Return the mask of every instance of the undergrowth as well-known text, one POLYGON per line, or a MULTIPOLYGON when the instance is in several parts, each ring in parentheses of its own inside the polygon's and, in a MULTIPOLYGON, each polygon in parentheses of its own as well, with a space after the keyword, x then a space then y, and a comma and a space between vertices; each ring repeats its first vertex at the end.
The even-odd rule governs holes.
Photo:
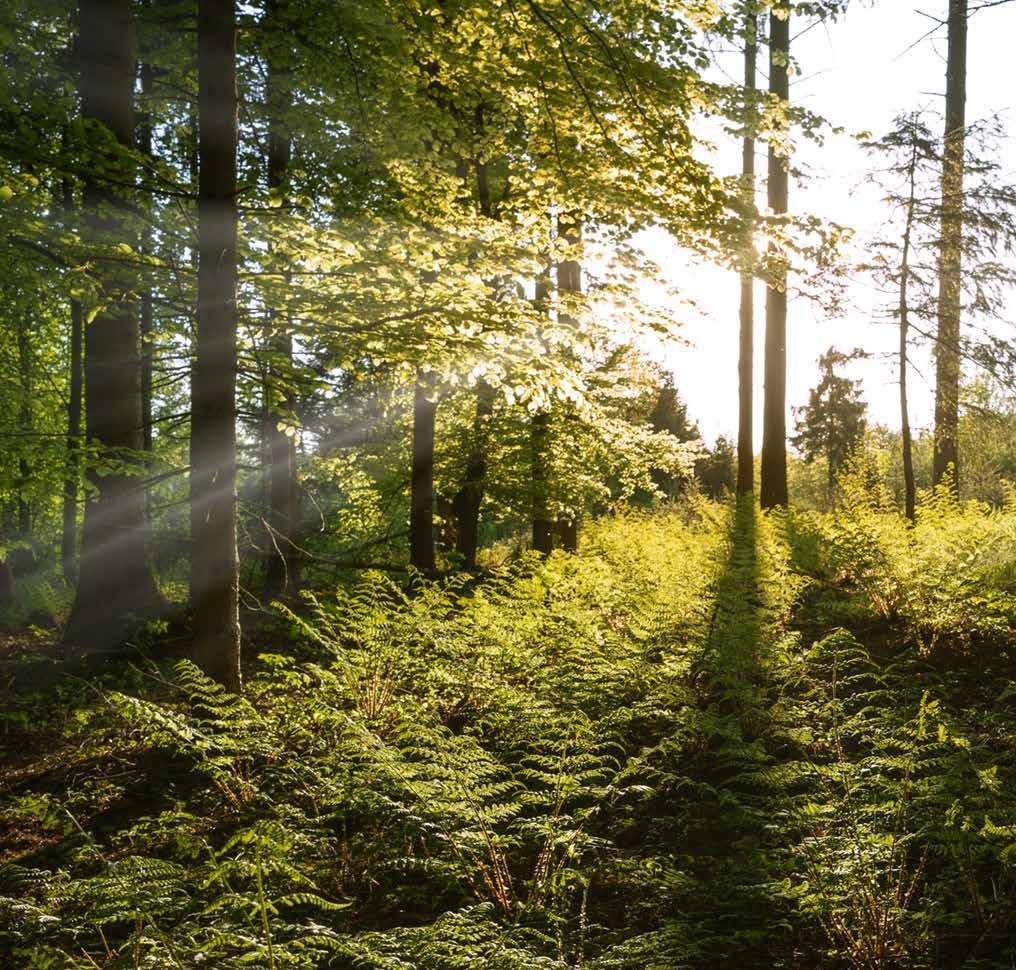
POLYGON ((105 682, 66 682, 53 697, 24 697, 6 720, 0 918, 0 967, 270 967, 664 970, 687 967, 1010 967, 1016 911, 1016 816, 1010 601, 1012 514, 931 501, 914 529, 870 501, 833 515, 772 516, 698 500, 667 512, 630 514, 591 524, 580 556, 521 559, 482 578, 401 584, 371 573, 354 585, 308 594, 260 649, 243 698, 228 696, 187 663, 138 662, 105 682))

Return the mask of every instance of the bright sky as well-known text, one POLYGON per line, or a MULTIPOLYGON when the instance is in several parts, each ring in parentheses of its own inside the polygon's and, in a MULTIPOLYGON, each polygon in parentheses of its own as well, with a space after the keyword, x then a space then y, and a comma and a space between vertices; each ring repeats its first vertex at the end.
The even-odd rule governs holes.
MULTIPOLYGON (((884 134, 896 113, 924 106, 941 112, 945 80, 945 28, 920 41, 935 23, 914 8, 914 0, 853 0, 847 13, 835 23, 813 27, 791 43, 801 74, 792 79, 791 98, 849 131, 884 134)), ((680 392, 709 444, 721 433, 736 437, 737 326, 738 292, 736 278, 713 267, 690 266, 663 236, 649 243, 648 252, 665 267, 669 282, 701 304, 702 313, 676 312, 688 322, 682 334, 693 346, 668 349, 666 356, 680 392)), ((788 324, 788 406, 802 405, 816 380, 816 358, 832 344, 845 351, 859 345, 877 356, 854 367, 854 376, 861 377, 872 420, 898 429, 899 423, 895 362, 889 358, 898 338, 892 324, 873 321, 879 301, 869 285, 859 282, 850 289, 846 316, 828 320, 817 307, 800 298, 790 300, 788 324)), ((794 163, 810 170, 805 184, 791 183, 791 210, 818 214, 854 228, 860 241, 874 233, 885 216, 876 191, 858 189, 869 163, 862 149, 849 137, 831 137, 822 147, 804 143, 794 163)), ((973 13, 969 23, 967 122, 999 112, 1011 134, 1016 132, 1012 99, 1016 81, 1013 40, 1016 36, 1015 3, 973 13)), ((911 385, 911 420, 915 428, 930 426, 933 414, 933 370, 928 352, 920 349, 912 356, 918 368, 911 385)), ((756 451, 761 445, 762 350, 764 327, 764 289, 756 294, 756 451)), ((718 148, 714 161, 720 171, 739 172, 740 145, 718 148)), ((944 20, 948 0, 927 0, 920 10, 944 20)), ((1011 137, 1004 146, 1006 172, 1016 171, 1016 141, 1011 137)), ((740 77, 740 62, 734 56, 727 67, 732 77, 740 77)), ((757 160, 757 171, 765 172, 764 145, 757 160)), ((797 35, 807 24, 802 21, 791 27, 797 35)), ((767 83, 760 70, 759 86, 767 83)))

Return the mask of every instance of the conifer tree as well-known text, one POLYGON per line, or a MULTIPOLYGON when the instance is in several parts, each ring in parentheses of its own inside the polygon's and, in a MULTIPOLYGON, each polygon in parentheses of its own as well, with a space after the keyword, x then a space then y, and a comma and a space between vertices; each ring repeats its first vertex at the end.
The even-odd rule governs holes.
POLYGON ((790 440, 809 463, 819 458, 826 459, 828 499, 831 507, 834 500, 836 476, 862 437, 866 424, 867 405, 861 397, 860 381, 844 377, 836 372, 837 367, 867 356, 861 349, 846 354, 831 348, 818 360, 821 377, 819 383, 811 390, 807 405, 795 409, 798 431, 790 440))

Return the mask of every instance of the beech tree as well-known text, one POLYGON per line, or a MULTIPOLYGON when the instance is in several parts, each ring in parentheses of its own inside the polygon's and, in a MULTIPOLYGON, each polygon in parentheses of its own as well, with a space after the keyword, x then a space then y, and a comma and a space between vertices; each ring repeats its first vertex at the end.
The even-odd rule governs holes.
POLYGON ((744 66, 745 130, 742 145, 742 175, 745 206, 744 250, 742 258, 745 262, 740 273, 737 468, 736 489, 738 494, 754 492, 753 402, 754 388, 754 238, 755 178, 754 97, 756 85, 758 13, 752 8, 745 14, 744 33, 744 66))
MULTIPOLYGON (((777 254, 772 278, 767 288, 766 309, 764 399, 760 499, 763 508, 784 507, 788 504, 786 448, 786 336, 787 314, 787 272, 785 260, 777 254)), ((782 104, 789 102, 789 87, 790 7, 774 6, 769 16, 769 92, 782 104)), ((779 216, 788 212, 789 159, 786 148, 775 138, 770 141, 768 155, 768 205, 774 215, 779 216)))
MULTIPOLYGON (((288 312, 269 307, 267 344, 269 359, 266 384, 266 435, 269 467, 268 498, 269 535, 265 584, 267 596, 272 597, 297 584, 299 563, 297 547, 300 503, 297 473, 295 425, 296 395, 292 385, 293 339, 288 312)), ((267 182, 270 204, 281 205, 285 200, 292 149, 292 139, 286 119, 286 110, 292 87, 290 69, 286 59, 289 24, 285 0, 271 0, 262 27, 268 36, 266 96, 268 119, 267 182)))
POLYGON ((197 328, 192 380, 191 455, 191 495, 192 509, 191 563, 194 621, 194 658, 201 668, 234 692, 240 689, 239 585, 236 524, 236 346, 238 319, 237 304, 237 124, 235 8, 233 0, 198 0, 199 159, 198 232, 199 263, 197 328))
MULTIPOLYGON (((149 534, 145 513, 145 491, 135 470, 143 444, 139 325, 130 270, 115 260, 108 260, 84 333, 85 436, 90 447, 100 450, 101 463, 91 463, 87 474, 94 492, 85 506, 76 594, 64 635, 68 644, 108 647, 119 643, 130 617, 143 617, 157 611, 159 600, 149 558, 149 534)), ((78 17, 81 116, 93 125, 89 130, 89 162, 84 168, 82 206, 92 243, 107 250, 119 246, 130 252, 134 240, 129 221, 126 187, 134 180, 134 166, 129 153, 134 144, 135 29, 131 0, 81 0, 78 17)))

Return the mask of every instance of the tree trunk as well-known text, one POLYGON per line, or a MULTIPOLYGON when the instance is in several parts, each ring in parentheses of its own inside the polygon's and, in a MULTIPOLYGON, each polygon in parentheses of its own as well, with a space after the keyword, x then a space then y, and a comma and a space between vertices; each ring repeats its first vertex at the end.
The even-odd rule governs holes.
MULTIPOLYGON (((17 343, 20 396, 18 415, 18 428, 25 436, 22 440, 26 446, 31 439, 32 425, 32 391, 31 354, 28 325, 23 316, 19 312, 17 326, 17 343)), ((18 510, 18 527, 19 537, 26 542, 31 539, 31 506, 27 494, 31 481, 31 466, 23 449, 19 457, 18 490, 17 500, 18 510)))
MULTIPOLYGON (((481 378, 476 389, 476 406, 464 483, 454 499, 453 506, 457 527, 455 548, 465 569, 475 570, 479 538, 480 513, 487 470, 486 455, 486 427, 493 410, 493 388, 481 378)), ((487 219, 495 218, 486 163, 478 159, 473 164, 480 213, 487 219)), ((478 105, 476 115, 477 131, 483 132, 483 107, 478 105)))
POLYGON ((436 400, 431 399, 434 393, 434 382, 418 372, 414 390, 410 525, 410 565, 424 573, 433 573, 435 569, 434 528, 434 463, 436 400))
POLYGON ((70 306, 70 382, 67 412, 67 439, 66 472, 63 493, 61 555, 63 576, 67 583, 73 585, 77 579, 77 507, 79 483, 80 444, 82 406, 82 364, 83 320, 81 304, 72 298, 70 306))
MULTIPOLYGON (((558 262, 557 273, 557 284, 559 300, 568 296, 581 294, 581 265, 577 259, 563 259, 558 262)), ((577 552, 579 521, 581 510, 575 510, 572 515, 558 520, 555 531, 560 538, 562 550, 573 554, 577 552)), ((577 247, 581 241, 582 223, 581 216, 575 212, 558 214, 558 236, 568 247, 577 247)), ((573 407, 566 405, 564 416, 565 422, 573 422, 579 420, 573 407)), ((578 321, 564 311, 562 321, 574 329, 578 328, 578 321)))
POLYGON ((464 482, 453 503, 457 525, 456 550, 461 559, 463 567, 468 570, 475 569, 478 545, 480 512, 487 469, 486 460, 486 427, 493 409, 493 389, 484 381, 480 381, 476 390, 476 409, 473 424, 469 458, 467 462, 464 482))
POLYGON ((936 390, 933 476, 936 484, 944 480, 955 489, 959 482, 958 424, 960 373, 960 337, 965 131, 967 0, 949 0, 944 153, 941 189, 941 241, 939 258, 938 326, 936 348, 936 390))
MULTIPOLYGON (((188 109, 188 131, 187 160, 189 179, 189 191, 196 201, 199 195, 199 127, 198 108, 193 99, 188 109)), ((193 475, 189 475, 189 500, 191 549, 193 549, 194 538, 202 527, 200 519, 200 503, 195 492, 196 480, 193 475)), ((196 352, 197 326, 196 317, 190 321, 191 367, 190 381, 193 388, 194 376, 194 356, 196 352)), ((195 237, 191 246, 191 266, 195 287, 199 271, 199 248, 198 241, 195 237)), ((195 575, 192 570, 189 579, 189 601, 192 605, 196 603, 199 595, 195 575)), ((191 470, 196 466, 195 443, 193 432, 188 435, 188 460, 191 470)), ((192 406, 191 415, 191 433, 193 431, 194 415, 192 406)), ((196 310, 198 296, 195 295, 194 305, 196 310)))
MULTIPOLYGON (((135 475, 122 470, 103 472, 94 467, 87 473, 95 492, 85 506, 78 587, 64 636, 67 643, 106 648, 116 646, 127 632, 129 616, 141 618, 158 607, 159 600, 149 559, 149 538, 144 507, 144 488, 139 486, 135 475)), ((110 269, 101 282, 109 302, 86 327, 84 341, 86 439, 109 459, 131 461, 141 447, 141 406, 138 320, 134 309, 121 295, 133 287, 134 281, 110 269)), ((81 0, 79 7, 81 113, 84 118, 98 121, 112 132, 120 146, 133 147, 134 132, 135 33, 130 0, 81 0)), ((83 184, 83 205, 88 229, 96 236, 134 241, 127 225, 126 201, 118 195, 134 176, 133 166, 125 152, 114 150, 107 158, 90 160, 88 173, 83 184)))
MULTIPOLYGON (((153 439, 152 383, 153 373, 153 299, 150 279, 144 279, 142 286, 140 313, 142 436, 142 448, 147 453, 152 453, 153 439)), ((140 67, 141 94, 144 101, 144 109, 138 131, 138 147, 145 156, 152 158, 152 126, 150 104, 154 78, 153 66, 144 60, 140 67)), ((140 252, 150 254, 149 227, 142 225, 140 236, 140 252)))
POLYGON ((575 554, 578 550, 579 523, 577 517, 571 517, 573 518, 560 520, 558 524, 558 530, 561 541, 561 547, 566 553, 575 554))
POLYGON ((908 292, 910 251, 916 202, 917 147, 915 143, 908 172, 909 180, 909 195, 901 255, 899 297, 899 382, 901 417, 902 459, 903 466, 905 511, 907 519, 913 522, 916 514, 916 493, 912 446, 912 438, 909 417, 907 382, 908 372, 908 340, 909 318, 908 292))
POLYGON ((237 110, 234 0, 198 0, 199 99, 198 300, 196 351, 192 379, 192 519, 198 527, 192 539, 191 572, 194 591, 194 658, 201 668, 232 691, 240 690, 240 629, 238 613, 238 568, 235 511, 236 490, 235 383, 236 378, 237 286, 237 110))
MULTIPOLYGON (((285 425, 293 421, 296 403, 292 390, 280 395, 279 384, 289 382, 292 368, 293 342, 287 313, 272 309, 270 315, 269 361, 267 388, 267 438, 270 467, 269 480, 269 522, 271 531, 266 569, 266 596, 274 597, 297 584, 299 563, 296 545, 298 491, 295 438, 285 433, 285 425)), ((291 138, 281 116, 287 102, 289 71, 269 54, 268 63, 267 96, 269 119, 267 179, 269 192, 278 193, 285 188, 292 149, 291 138)), ((269 7, 269 26, 279 31, 285 26, 277 19, 284 8, 284 0, 276 0, 269 7)))
MULTIPOLYGON (((550 414, 546 409, 535 412, 531 420, 530 444, 531 448, 531 470, 533 491, 532 500, 532 548, 542 555, 549 555, 553 548, 553 524, 549 516, 548 467, 548 443, 550 424, 550 414)), ((538 307, 547 303, 550 292, 549 266, 536 280, 534 301, 538 307)))
MULTIPOLYGON (((787 273, 784 265, 767 288, 766 303, 765 374, 760 502, 763 508, 785 507, 788 503, 786 442, 786 379, 787 273)), ((770 93, 783 102, 789 101, 789 8, 782 8, 770 14, 770 93)), ((786 214, 788 207, 789 160, 770 143, 768 155, 768 204, 774 215, 786 214)), ((782 261, 782 255, 774 252, 776 258, 782 261)))
POLYGON ((742 172, 743 188, 747 205, 745 217, 745 266, 740 276, 738 395, 739 408, 738 413, 737 474, 736 491, 739 496, 754 491, 753 399, 754 309, 754 254, 755 156, 754 123, 754 95, 756 84, 757 38, 757 15, 752 11, 746 16, 745 29, 744 86, 746 105, 750 105, 742 151, 742 172))
MULTIPOLYGON (((79 486, 80 444, 83 387, 82 372, 83 317, 81 303, 72 297, 70 302, 69 365, 69 392, 67 408, 67 433, 65 474, 62 507, 61 554, 62 571, 65 581, 73 586, 77 579, 77 506, 79 486)), ((70 224, 74 208, 73 187, 70 178, 65 175, 62 180, 62 207, 66 224, 70 224)), ((65 128, 63 142, 65 152, 68 145, 67 132, 65 128)))

